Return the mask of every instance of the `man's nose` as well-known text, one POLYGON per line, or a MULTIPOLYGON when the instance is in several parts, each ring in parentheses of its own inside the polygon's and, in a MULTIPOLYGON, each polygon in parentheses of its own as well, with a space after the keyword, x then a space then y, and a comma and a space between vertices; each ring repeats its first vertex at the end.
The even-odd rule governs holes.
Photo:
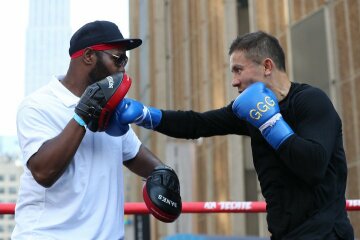
POLYGON ((239 87, 240 83, 241 83, 239 78, 235 76, 233 76, 232 81, 232 86, 235 87, 239 87))

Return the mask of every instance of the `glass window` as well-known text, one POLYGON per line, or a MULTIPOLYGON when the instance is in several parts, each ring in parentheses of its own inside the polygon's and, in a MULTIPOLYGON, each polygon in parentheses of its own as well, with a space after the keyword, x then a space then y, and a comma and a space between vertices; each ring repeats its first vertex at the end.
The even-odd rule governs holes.
POLYGON ((12 232, 14 228, 14 225, 13 224, 9 224, 8 227, 8 232, 12 232))
POLYGON ((9 177, 10 182, 12 182, 16 181, 16 175, 15 174, 11 174, 9 177))
POLYGON ((294 82, 307 83, 318 87, 324 91, 329 95, 330 91, 330 80, 329 59, 328 52, 325 16, 324 10, 323 8, 309 17, 299 22, 291 28, 291 36, 293 71, 294 82))
POLYGON ((248 4, 248 0, 238 0, 237 3, 238 21, 238 35, 241 35, 249 32, 250 27, 249 20, 249 13, 248 4))
POLYGON ((9 189, 8 189, 10 194, 17 194, 17 188, 15 187, 9 187, 9 189))

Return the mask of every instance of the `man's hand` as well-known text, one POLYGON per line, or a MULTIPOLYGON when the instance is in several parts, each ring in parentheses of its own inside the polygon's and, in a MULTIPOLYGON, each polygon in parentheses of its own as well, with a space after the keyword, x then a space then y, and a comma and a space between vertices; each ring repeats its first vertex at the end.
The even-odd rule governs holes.
POLYGON ((148 107, 144 105, 140 102, 129 98, 125 98, 122 102, 116 109, 116 113, 120 124, 127 124, 134 123, 138 125, 144 127, 148 129, 154 129, 159 124, 161 120, 162 114, 161 110, 157 109, 153 107, 148 107))
POLYGON ((179 180, 174 170, 169 167, 164 165, 156 167, 151 174, 146 180, 146 182, 143 188, 143 195, 144 201, 149 210, 155 218, 161 221, 169 223, 174 221, 178 218, 181 213, 182 209, 182 203, 180 193, 180 185, 179 180))
POLYGON ((125 74, 120 72, 116 74, 109 76, 104 79, 97 82, 87 87, 85 91, 82 95, 75 109, 75 114, 74 118, 80 125, 85 126, 94 132, 99 131, 103 131, 105 130, 114 111, 116 107, 125 96, 129 89, 131 85, 131 79, 125 74))
MULTIPOLYGON (((105 131, 108 135, 113 136, 121 136, 125 134, 129 129, 129 124, 124 124, 120 123, 119 118, 119 113, 115 111, 111 118, 109 123, 108 126, 105 131)), ((124 100, 122 100, 119 105, 124 104, 124 100)))
POLYGON ((247 121, 248 122, 259 129, 266 140, 274 149, 278 149, 283 142, 289 137, 294 134, 293 130, 289 126, 282 117, 276 96, 271 90, 265 87, 264 83, 258 82, 251 85, 237 97, 233 104, 232 109, 236 116, 247 121))

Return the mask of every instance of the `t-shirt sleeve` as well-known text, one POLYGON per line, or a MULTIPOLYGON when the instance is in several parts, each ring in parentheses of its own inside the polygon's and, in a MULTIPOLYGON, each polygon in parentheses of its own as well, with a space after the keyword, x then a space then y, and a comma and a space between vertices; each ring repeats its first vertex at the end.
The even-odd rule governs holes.
POLYGON ((301 178, 310 183, 313 183, 324 176, 330 160, 332 156, 334 148, 339 140, 338 136, 341 136, 341 121, 329 98, 321 91, 317 89, 313 89, 297 96, 293 109, 296 113, 296 125, 294 129, 295 133, 293 136, 286 140, 284 144, 279 148, 279 153, 284 163, 295 173, 301 178))
POLYGON ((249 134, 247 124, 242 120, 238 119, 232 111, 232 101, 230 104, 222 108, 211 110, 204 112, 196 112, 191 110, 187 111, 182 111, 162 110, 162 118, 160 124, 154 130, 171 137, 189 139, 196 139, 202 137, 207 137, 230 134, 247 135, 249 134))
POLYGON ((131 127, 130 127, 126 134, 122 137, 123 153, 123 161, 126 161, 132 159, 136 156, 139 151, 141 143, 141 142, 131 127))
POLYGON ((56 127, 51 125, 51 121, 49 121, 47 116, 41 109, 37 109, 23 105, 19 107, 17 114, 17 133, 20 147, 22 151, 22 161, 25 166, 30 157, 35 154, 44 142, 58 135, 58 131, 56 127))

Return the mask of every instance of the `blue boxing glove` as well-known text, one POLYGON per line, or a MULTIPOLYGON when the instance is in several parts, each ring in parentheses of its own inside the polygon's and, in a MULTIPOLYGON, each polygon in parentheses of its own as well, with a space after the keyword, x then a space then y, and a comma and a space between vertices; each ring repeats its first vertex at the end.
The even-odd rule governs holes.
POLYGON ((276 151, 284 141, 295 133, 293 131, 283 118, 280 112, 279 106, 275 94, 270 89, 266 88, 264 83, 260 82, 256 82, 243 91, 235 100, 232 107, 234 114, 239 118, 245 120, 259 129, 266 140, 276 151))
POLYGON ((120 124, 127 124, 134 123, 139 126, 149 129, 153 129, 158 126, 161 120, 162 114, 161 110, 157 109, 153 107, 149 107, 144 105, 140 102, 129 98, 124 98, 122 103, 118 105, 115 111, 118 116, 118 120, 120 124))
MULTIPOLYGON (((129 129, 129 125, 127 124, 121 124, 119 118, 119 112, 118 114, 116 110, 113 115, 111 117, 109 121, 109 123, 105 131, 108 135, 113 136, 121 136, 125 134, 129 129)), ((118 106, 123 105, 125 105, 124 100, 122 100, 119 104, 118 106)))
POLYGON ((117 117, 112 117, 110 120, 109 124, 105 131, 108 135, 116 137, 118 136, 122 136, 122 135, 126 134, 129 129, 129 125, 118 124, 116 118, 117 117))

